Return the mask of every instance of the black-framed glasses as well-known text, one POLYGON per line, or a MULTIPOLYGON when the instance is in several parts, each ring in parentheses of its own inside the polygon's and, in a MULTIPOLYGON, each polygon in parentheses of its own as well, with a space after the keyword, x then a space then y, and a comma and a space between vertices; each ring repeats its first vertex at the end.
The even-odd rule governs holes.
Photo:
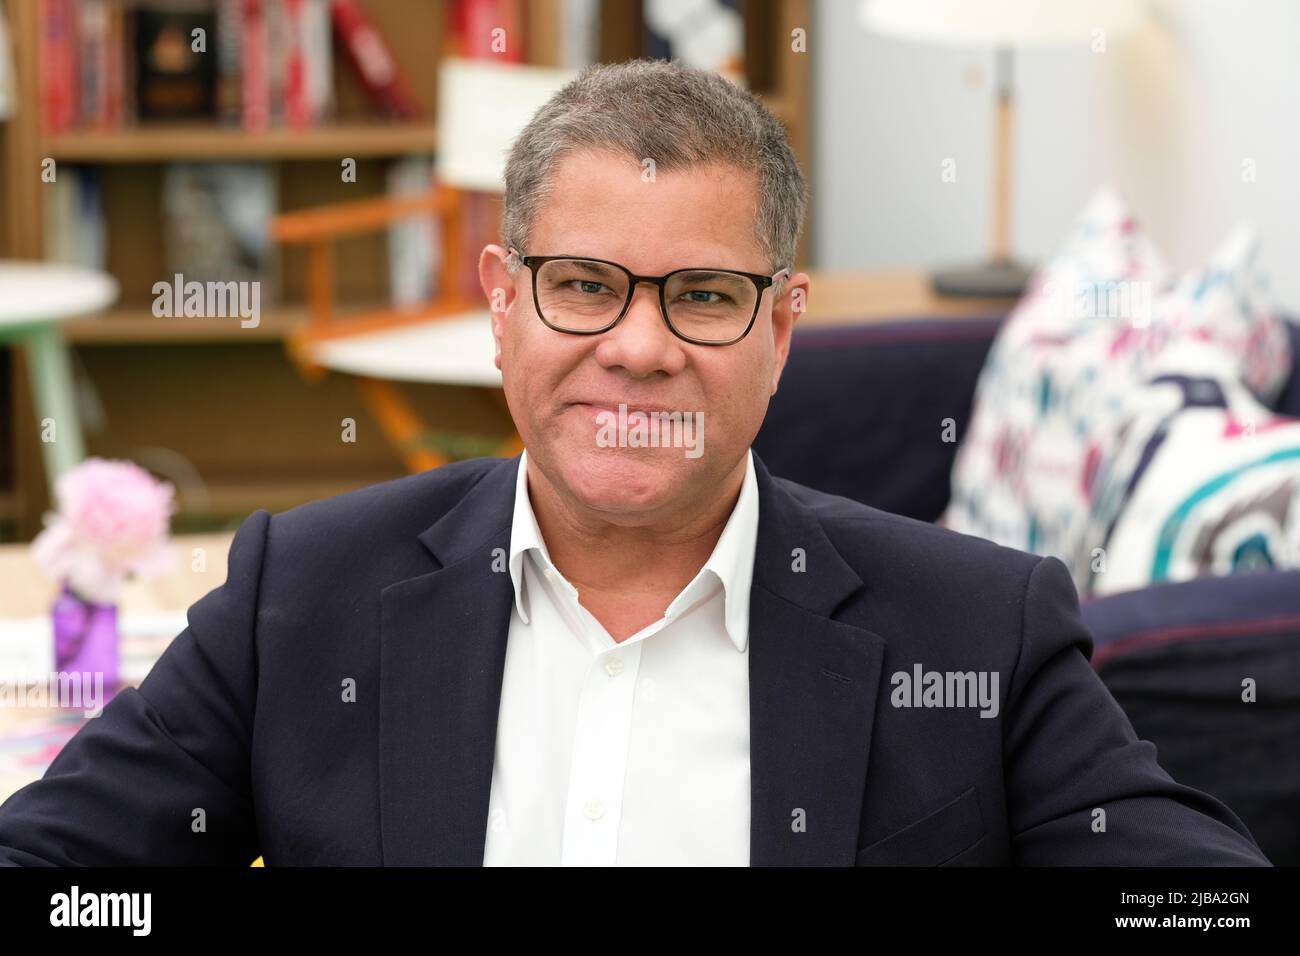
POLYGON ((572 255, 526 256, 511 248, 510 253, 531 270, 534 304, 542 322, 555 331, 580 335, 596 335, 612 329, 628 312, 637 283, 648 282, 658 287, 662 318, 675 336, 693 344, 719 346, 732 344, 744 338, 753 326, 764 291, 790 273, 788 268, 769 275, 717 268, 684 268, 659 276, 639 276, 616 262, 572 255))

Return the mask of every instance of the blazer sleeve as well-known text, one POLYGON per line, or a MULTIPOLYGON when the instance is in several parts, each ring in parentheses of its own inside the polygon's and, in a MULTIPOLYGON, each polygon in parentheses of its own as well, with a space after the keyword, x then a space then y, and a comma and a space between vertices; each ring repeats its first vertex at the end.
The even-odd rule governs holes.
POLYGON ((226 581, 189 608, 186 627, 167 648, 138 689, 124 688, 66 744, 41 779, 16 792, 0 808, 0 865, 249 865, 259 854, 250 778, 250 750, 257 682, 255 631, 260 580, 271 516, 262 509, 243 521, 230 548, 226 581))
POLYGON ((1089 663, 1093 640, 1080 618, 1077 593, 1064 563, 1049 556, 1038 561, 1029 574, 1024 602, 1020 655, 1011 679, 1004 731, 1004 760, 1013 862, 1022 865, 1141 866, 1217 865, 1270 865, 1239 818, 1217 799, 1174 781, 1157 763, 1154 744, 1138 739, 1127 717, 1089 663))

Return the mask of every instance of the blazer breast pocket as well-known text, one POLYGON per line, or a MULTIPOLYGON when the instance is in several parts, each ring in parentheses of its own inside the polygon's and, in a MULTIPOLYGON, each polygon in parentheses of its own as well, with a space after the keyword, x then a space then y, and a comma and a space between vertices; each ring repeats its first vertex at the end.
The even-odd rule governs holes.
POLYGON ((956 797, 891 834, 859 850, 855 862, 855 866, 935 866, 942 865, 975 845, 986 835, 977 789, 973 785, 956 797))

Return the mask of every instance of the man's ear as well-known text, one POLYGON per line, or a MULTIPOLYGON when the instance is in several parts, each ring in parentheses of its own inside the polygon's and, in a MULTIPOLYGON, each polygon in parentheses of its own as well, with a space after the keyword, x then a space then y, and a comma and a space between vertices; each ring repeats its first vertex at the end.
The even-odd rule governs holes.
POLYGON ((506 316, 516 294, 514 279, 506 264, 509 254, 503 247, 489 243, 482 251, 478 265, 479 280, 491 312, 491 325, 496 347, 495 363, 497 368, 501 368, 502 341, 506 316))
POLYGON ((788 354, 794 324, 800 314, 806 310, 810 279, 806 273, 800 272, 792 275, 786 280, 779 296, 774 300, 772 310, 772 331, 775 348, 775 358, 771 388, 771 394, 775 394, 788 354))

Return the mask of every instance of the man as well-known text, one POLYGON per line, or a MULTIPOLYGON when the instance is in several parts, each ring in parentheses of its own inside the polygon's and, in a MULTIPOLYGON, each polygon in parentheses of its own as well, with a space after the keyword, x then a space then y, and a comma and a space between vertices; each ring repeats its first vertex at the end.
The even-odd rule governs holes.
POLYGON ((138 690, 125 690, 65 748, 45 776, 0 807, 0 858, 17 863, 184 863, 353 864, 1267 864, 1241 823, 1222 803, 1170 780, 1088 665, 1091 646, 1065 566, 774 479, 748 450, 776 388, 809 279, 791 265, 806 206, 805 184, 777 121, 752 97, 712 74, 646 61, 588 69, 535 116, 509 155, 502 245, 488 245, 479 262, 508 403, 527 450, 519 459, 469 461, 243 523, 231 548, 227 582, 190 608, 189 623, 138 690))

